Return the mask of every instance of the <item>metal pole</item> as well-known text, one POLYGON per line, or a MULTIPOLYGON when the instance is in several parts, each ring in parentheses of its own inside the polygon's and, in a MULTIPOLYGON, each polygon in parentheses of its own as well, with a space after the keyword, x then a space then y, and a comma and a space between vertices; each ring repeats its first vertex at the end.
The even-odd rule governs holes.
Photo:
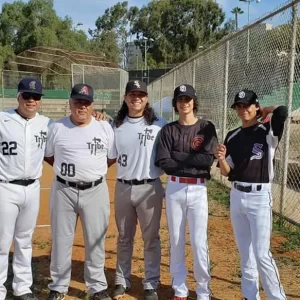
MULTIPOLYGON (((248 28, 247 33, 247 65, 249 62, 249 51, 250 35, 250 31, 248 28)), ((251 1, 249 0, 248 3, 248 27, 250 23, 250 3, 251 1)))
POLYGON ((145 58, 145 66, 144 69, 146 73, 147 71, 147 49, 146 48, 147 44, 147 40, 145 38, 144 42, 145 40, 145 54, 144 52, 145 58))
POLYGON ((162 79, 160 79, 160 90, 159 94, 160 104, 160 117, 163 117, 163 106, 162 91, 162 79))
POLYGON ((290 130, 290 125, 293 97, 294 76, 295 70, 295 63, 296 47, 297 25, 297 4, 292 5, 292 19, 293 29, 291 43, 290 60, 289 58, 290 64, 289 74, 288 93, 288 105, 287 103, 288 111, 288 118, 286 122, 285 132, 284 139, 284 149, 283 154, 284 152, 283 165, 283 176, 281 188, 280 203, 280 215, 284 215, 286 200, 287 182, 288 174, 289 152, 290 130))
POLYGON ((74 85, 74 64, 71 64, 71 84, 73 88, 74 85))
POLYGON ((195 85, 196 83, 196 60, 193 61, 193 66, 192 81, 192 86, 196 89, 195 85))
POLYGON ((1 106, 3 112, 4 109, 4 74, 2 70, 1 75, 1 81, 2 95, 2 104, 1 106))
POLYGON ((227 116, 228 98, 228 91, 229 65, 229 53, 230 49, 229 45, 229 41, 227 41, 226 44, 225 63, 224 90, 224 96, 223 115, 223 119, 222 138, 222 142, 225 140, 227 128, 227 116))
POLYGON ((85 83, 85 71, 84 73, 85 69, 85 66, 83 64, 83 82, 81 83, 85 83))
MULTIPOLYGON (((173 73, 173 89, 172 93, 173 92, 176 86, 176 74, 177 70, 175 69, 173 73)), ((172 108, 172 121, 175 121, 175 111, 173 107, 172 108)))

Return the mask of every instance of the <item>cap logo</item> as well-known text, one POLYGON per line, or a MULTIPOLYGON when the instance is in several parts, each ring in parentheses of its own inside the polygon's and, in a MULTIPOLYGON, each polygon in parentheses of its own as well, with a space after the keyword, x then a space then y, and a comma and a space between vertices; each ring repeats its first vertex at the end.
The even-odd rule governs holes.
POLYGON ((181 92, 186 92, 186 86, 185 85, 181 85, 179 89, 180 89, 181 92))
POLYGON ((89 95, 88 87, 87 86, 83 86, 79 92, 79 94, 89 95))
POLYGON ((31 81, 29 84, 29 88, 32 90, 36 90, 36 81, 31 81))
POLYGON ((134 84, 137 88, 141 88, 140 84, 138 80, 136 80, 135 79, 134 84))
POLYGON ((246 95, 244 91, 240 91, 242 92, 239 92, 238 97, 241 99, 245 98, 246 95))

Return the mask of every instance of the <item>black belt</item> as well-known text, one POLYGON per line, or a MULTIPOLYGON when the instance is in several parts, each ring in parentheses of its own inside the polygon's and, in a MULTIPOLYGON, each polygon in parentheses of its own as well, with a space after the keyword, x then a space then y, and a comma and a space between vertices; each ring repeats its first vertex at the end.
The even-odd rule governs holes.
POLYGON ((157 179, 147 179, 139 180, 135 179, 131 180, 117 179, 120 183, 121 182, 125 184, 134 185, 140 185, 149 183, 154 181, 157 179))
MULTIPOLYGON (((236 189, 243 192, 249 193, 253 191, 251 184, 250 186, 245 186, 235 183, 233 185, 235 189, 236 189)), ((262 186, 260 183, 258 186, 257 184, 254 190, 255 191, 261 191, 262 187, 262 186)))
POLYGON ((80 190, 84 190, 88 189, 92 187, 94 187, 102 183, 103 179, 103 177, 93 182, 73 182, 67 181, 62 178, 58 176, 56 176, 57 181, 66 185, 72 187, 76 188, 80 190))
POLYGON ((37 180, 35 179, 20 179, 22 180, 18 180, 8 181, 0 180, 0 182, 7 183, 15 184, 25 186, 27 186, 35 182, 37 180))

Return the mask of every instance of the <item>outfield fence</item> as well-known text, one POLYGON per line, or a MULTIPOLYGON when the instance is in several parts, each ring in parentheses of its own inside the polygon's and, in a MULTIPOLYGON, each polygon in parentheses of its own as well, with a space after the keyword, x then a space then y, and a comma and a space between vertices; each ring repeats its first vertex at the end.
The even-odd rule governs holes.
MULTIPOLYGON (((274 212, 292 222, 300 225, 300 126, 298 122, 300 118, 300 21, 299 16, 300 8, 299 4, 300 0, 296 1, 290 1, 246 27, 228 36, 218 43, 203 49, 195 56, 170 71, 148 86, 150 98, 152 105, 159 115, 170 121, 175 120, 176 116, 172 110, 171 101, 174 88, 179 85, 184 83, 193 85, 196 89, 200 108, 198 117, 210 120, 215 124, 220 142, 223 141, 228 131, 240 125, 235 112, 230 107, 237 92, 244 88, 252 89, 257 93, 262 106, 277 105, 288 105, 289 117, 286 123, 285 132, 276 155, 276 174, 273 186, 274 212)), ((213 168, 213 176, 227 184, 219 175, 219 171, 213 168)))

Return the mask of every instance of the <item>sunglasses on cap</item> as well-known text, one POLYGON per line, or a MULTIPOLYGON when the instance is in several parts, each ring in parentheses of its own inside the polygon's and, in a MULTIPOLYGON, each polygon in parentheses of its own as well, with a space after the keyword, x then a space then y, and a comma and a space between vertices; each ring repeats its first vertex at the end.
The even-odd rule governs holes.
POLYGON ((42 100, 41 99, 42 96, 38 94, 31 93, 27 93, 25 92, 21 94, 23 95, 22 96, 24 100, 28 100, 32 99, 36 101, 42 100))

